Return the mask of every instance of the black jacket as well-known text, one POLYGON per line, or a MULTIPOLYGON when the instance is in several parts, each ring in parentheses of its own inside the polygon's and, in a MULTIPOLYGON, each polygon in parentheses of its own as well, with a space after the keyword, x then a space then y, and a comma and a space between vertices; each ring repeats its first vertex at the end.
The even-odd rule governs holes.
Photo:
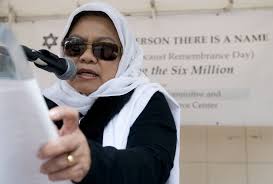
MULTIPOLYGON (((86 177, 79 184, 158 184, 165 183, 168 178, 173 165, 177 140, 175 123, 169 107, 163 94, 157 91, 152 97, 145 108, 136 120, 130 129, 126 149, 120 150, 110 146, 102 147, 103 132, 104 128, 114 115, 117 114, 128 101, 133 92, 120 96, 108 97, 104 97, 97 99, 93 106, 89 110, 85 116, 80 115, 82 118, 80 122, 80 128, 87 138, 91 152, 92 162, 90 170, 86 177)), ((46 101, 49 109, 57 105, 48 99, 46 101)), ((56 125, 60 128, 63 122, 56 122, 56 125)))

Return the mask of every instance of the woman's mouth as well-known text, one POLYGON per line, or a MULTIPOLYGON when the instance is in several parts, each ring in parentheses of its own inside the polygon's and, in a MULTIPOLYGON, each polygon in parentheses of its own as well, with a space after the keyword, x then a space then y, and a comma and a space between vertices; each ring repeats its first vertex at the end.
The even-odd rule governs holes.
POLYGON ((77 77, 79 77, 79 78, 88 80, 96 78, 99 76, 95 71, 88 69, 79 69, 77 72, 77 77))

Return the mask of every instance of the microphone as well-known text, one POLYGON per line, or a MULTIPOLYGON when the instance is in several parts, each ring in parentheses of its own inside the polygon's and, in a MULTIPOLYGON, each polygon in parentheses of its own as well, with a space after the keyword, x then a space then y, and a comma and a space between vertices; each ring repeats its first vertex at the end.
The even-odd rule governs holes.
POLYGON ((60 58, 56 55, 48 51, 49 50, 42 49, 38 51, 33 49, 31 49, 23 45, 22 46, 23 50, 26 56, 27 56, 27 60, 33 62, 37 67, 47 71, 49 72, 53 72, 59 79, 64 80, 72 79, 76 74, 77 70, 75 65, 73 61, 71 59, 65 58, 60 58))

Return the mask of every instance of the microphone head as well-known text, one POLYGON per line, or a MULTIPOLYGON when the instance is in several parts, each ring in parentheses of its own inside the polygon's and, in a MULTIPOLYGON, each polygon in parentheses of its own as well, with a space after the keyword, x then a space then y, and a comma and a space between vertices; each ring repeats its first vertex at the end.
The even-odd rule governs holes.
POLYGON ((33 49, 31 49, 24 45, 21 45, 22 49, 23 49, 24 53, 25 54, 28 61, 35 61, 38 57, 35 52, 37 52, 33 49))
POLYGON ((72 59, 68 58, 62 58, 66 61, 67 67, 66 72, 61 75, 56 75, 59 79, 63 80, 67 80, 72 79, 74 78, 77 72, 77 68, 75 64, 72 59))

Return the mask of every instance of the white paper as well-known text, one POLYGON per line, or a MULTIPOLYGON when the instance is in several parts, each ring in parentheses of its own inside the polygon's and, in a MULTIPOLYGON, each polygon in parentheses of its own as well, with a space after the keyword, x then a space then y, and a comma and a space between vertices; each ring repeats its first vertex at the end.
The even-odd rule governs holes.
POLYGON ((48 110, 35 80, 33 79, 26 80, 0 80, 0 144, 1 148, 0 155, 0 184, 49 184, 53 183, 62 184, 72 183, 70 181, 56 182, 52 182, 48 180, 47 176, 40 173, 41 160, 37 158, 37 153, 40 147, 50 139, 53 139, 57 137, 57 131, 54 125, 48 115, 48 110))

